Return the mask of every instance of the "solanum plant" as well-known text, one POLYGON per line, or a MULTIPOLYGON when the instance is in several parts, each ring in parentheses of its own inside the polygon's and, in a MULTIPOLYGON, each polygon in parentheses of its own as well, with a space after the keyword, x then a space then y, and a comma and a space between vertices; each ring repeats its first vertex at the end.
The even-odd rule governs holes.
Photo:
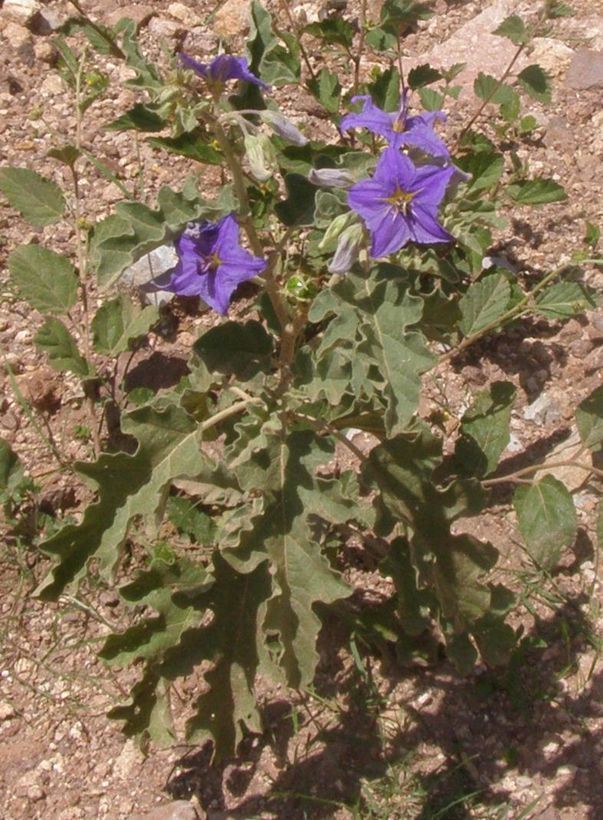
MULTIPOLYGON (((78 524, 68 523, 41 546, 56 561, 37 593, 52 601, 93 571, 112 584, 117 569, 134 576, 118 588, 123 604, 136 608, 129 629, 109 636, 99 655, 113 665, 135 664, 141 673, 129 701, 111 711, 130 734, 170 742, 169 688, 175 679, 201 669, 206 680, 186 732, 193 741, 211 737, 218 755, 232 755, 244 732, 262 729, 255 694, 260 678, 301 690, 311 685, 319 657, 316 644, 326 610, 343 619, 368 647, 388 644, 403 663, 421 646, 443 647, 461 672, 469 671, 479 655, 489 666, 506 662, 517 635, 505 620, 514 603, 511 591, 491 580, 498 550, 464 531, 459 519, 481 514, 508 440, 515 387, 500 381, 477 394, 459 421, 452 449, 433 416, 417 413, 427 376, 482 338, 529 314, 561 321, 593 304, 593 295, 577 280, 575 267, 559 266, 527 291, 512 272, 484 265, 504 208, 559 201, 566 193, 552 180, 536 178, 502 152, 497 140, 515 127, 528 133, 518 88, 542 100, 549 92, 547 76, 537 65, 503 81, 480 74, 475 93, 499 113, 485 133, 472 126, 445 138, 443 105, 459 93, 453 83, 462 66, 443 71, 423 65, 402 76, 401 29, 427 14, 426 4, 386 0, 379 22, 368 20, 364 2, 359 28, 337 15, 294 32, 276 31, 265 7, 253 0, 247 55, 173 55, 169 65, 155 66, 142 55, 131 20, 109 29, 78 22, 96 47, 113 48, 134 69, 142 100, 107 127, 142 132, 156 149, 222 168, 224 184, 213 198, 195 173, 178 192, 164 186, 153 208, 130 196, 113 213, 90 227, 76 210, 78 180, 87 155, 77 143, 56 156, 71 169, 76 184, 69 205, 55 184, 25 169, 1 169, 0 188, 28 220, 42 226, 75 211, 80 242, 77 263, 33 244, 15 249, 8 262, 14 284, 34 308, 48 315, 35 340, 55 368, 79 375, 95 411, 125 387, 109 383, 103 361, 125 356, 159 319, 156 307, 141 308, 118 289, 122 272, 135 261, 165 243, 174 242, 178 262, 147 287, 200 298, 215 311, 215 324, 192 345, 188 375, 172 390, 123 396, 119 427, 135 446, 119 451, 99 430, 97 460, 77 463, 74 470, 97 488, 97 496, 78 524), (377 553, 386 593, 372 606, 358 604, 345 560, 349 533, 377 553), (333 125, 331 142, 315 138, 311 121, 302 128, 279 108, 282 87, 313 96, 333 125), (338 51, 353 58, 349 78, 328 63, 338 51), (366 77, 363 60, 368 48, 378 54, 383 67, 366 77), (106 299, 94 316, 88 316, 91 286, 106 299), (351 429, 370 433, 373 446, 359 450, 351 429), (156 543, 149 547, 148 525, 156 527, 156 543), (127 545, 137 560, 123 562, 127 545)), ((536 563, 551 568, 576 534, 576 516, 571 495, 559 480, 549 477, 519 487, 514 499, 521 534, 536 563)), ((600 448, 603 438, 600 390, 576 410, 585 448, 600 448)), ((498 30, 523 48, 536 29, 513 16, 498 30)), ((79 95, 83 64, 61 39, 62 63, 79 95)))

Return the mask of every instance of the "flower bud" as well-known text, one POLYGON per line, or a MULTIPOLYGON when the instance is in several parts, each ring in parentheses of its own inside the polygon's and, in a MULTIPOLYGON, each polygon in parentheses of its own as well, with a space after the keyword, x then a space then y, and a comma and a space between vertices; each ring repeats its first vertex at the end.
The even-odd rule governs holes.
POLYGON ((353 211, 349 211, 339 215, 332 220, 318 246, 321 251, 330 252, 336 249, 338 237, 346 228, 353 224, 357 223, 357 218, 353 211))
POLYGON ((357 224, 353 224, 341 233, 338 242, 335 254, 328 267, 329 273, 342 274, 347 273, 356 261, 362 244, 363 236, 363 229, 361 225, 357 224))
POLYGON ((349 171, 331 168, 324 168, 322 169, 311 169, 308 177, 309 181, 315 185, 323 187, 348 188, 355 182, 354 177, 349 171))
POLYGON ((269 125, 276 134, 293 145, 302 147, 308 143, 308 139, 285 117, 281 114, 268 109, 258 112, 265 123, 269 125))
POLYGON ((260 182, 264 182, 270 178, 273 174, 271 167, 273 158, 273 150, 269 138, 263 135, 255 135, 247 134, 244 138, 245 150, 251 173, 255 179, 260 182))

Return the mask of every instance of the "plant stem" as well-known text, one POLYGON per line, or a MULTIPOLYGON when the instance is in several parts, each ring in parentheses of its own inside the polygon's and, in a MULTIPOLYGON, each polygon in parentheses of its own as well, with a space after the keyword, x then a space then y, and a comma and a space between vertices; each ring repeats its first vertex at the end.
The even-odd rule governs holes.
MULTIPOLYGON (((75 161, 70 167, 72 174, 74 190, 74 226, 76 238, 79 280, 82 303, 82 312, 83 320, 81 333, 85 359, 89 364, 91 361, 91 348, 90 343, 91 329, 88 298, 87 282, 88 276, 88 238, 83 229, 83 220, 79 182, 79 177, 75 161)), ((75 147, 79 152, 82 141, 82 114, 81 107, 82 77, 84 69, 86 56, 85 51, 79 62, 75 85, 76 105, 76 124, 75 147)), ((89 418, 95 458, 101 453, 100 433, 98 427, 93 396, 89 395, 84 382, 85 401, 89 418)))
POLYGON ((258 400, 254 398, 250 398, 236 403, 216 413, 204 421, 199 426, 199 430, 202 432, 214 426, 224 420, 243 411, 247 407, 251 404, 258 403, 258 400))
POLYGON ((359 40, 356 53, 354 59, 354 69, 353 92, 353 96, 357 95, 360 81, 360 70, 364 48, 366 32, 367 0, 361 0, 359 15, 359 25, 360 31, 359 36, 359 40))
POLYGON ((478 341, 491 331, 512 320, 528 312, 526 308, 530 306, 534 296, 545 287, 564 270, 567 266, 563 265, 548 274, 528 293, 514 306, 497 319, 489 323, 474 334, 466 337, 456 346, 439 357, 438 366, 444 362, 447 361, 478 341))
MULTIPOLYGON (((264 248, 252 220, 250 204, 242 168, 225 132, 217 118, 206 116, 206 120, 213 132, 223 153, 231 173, 239 204, 239 219, 248 236, 253 252, 259 256, 264 256, 264 248)), ((275 251, 270 258, 266 270, 262 275, 267 292, 283 333, 289 323, 289 315, 285 303, 281 297, 273 273, 281 252, 275 251)))
POLYGON ((312 67, 306 50, 302 42, 302 33, 290 9, 287 0, 280 0, 280 5, 287 17, 293 31, 296 35, 301 55, 312 79, 316 80, 316 75, 312 67))
POLYGON ((603 470, 599 469, 594 466, 568 459, 546 463, 542 463, 529 466, 503 476, 482 480, 481 483, 484 486, 491 486, 504 483, 516 481, 520 481, 523 476, 529 475, 542 470, 549 470, 554 468, 571 466, 596 475, 600 478, 603 478, 603 470))
POLYGON ((547 17, 548 3, 545 1, 542 7, 538 18, 531 28, 525 42, 521 43, 517 48, 509 63, 501 76, 496 83, 492 90, 482 102, 478 109, 461 131, 456 140, 457 149, 464 136, 474 123, 479 119, 485 108, 492 100, 511 72, 515 64, 532 39, 536 34, 541 23, 547 17))

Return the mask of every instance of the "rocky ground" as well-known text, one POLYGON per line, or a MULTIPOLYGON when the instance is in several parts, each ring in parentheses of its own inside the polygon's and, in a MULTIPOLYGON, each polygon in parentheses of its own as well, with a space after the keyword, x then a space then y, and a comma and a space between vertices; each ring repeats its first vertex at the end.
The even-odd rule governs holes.
MULTIPOLYGON (((184 818, 201 817, 532 818, 564 820, 603 817, 603 675, 601 667, 601 592, 593 520, 600 487, 576 472, 563 478, 572 488, 581 521, 578 541, 553 579, 542 578, 520 558, 508 496, 501 492, 478 526, 503 554, 500 571, 523 593, 522 619, 527 637, 522 658, 496 676, 480 668, 468 681, 456 677, 447 665, 414 671, 355 665, 349 652, 334 653, 336 626, 325 637, 324 660, 314 694, 292 700, 281 691, 266 694, 264 735, 246 740, 239 758, 211 768, 208 748, 176 747, 143 755, 104 714, 128 690, 129 675, 110 672, 95 659, 96 648, 119 616, 112 591, 91 587, 51 608, 30 596, 46 569, 39 556, 9 537, 0 549, 0 647, 0 810, 6 818, 184 818)), ((597 0, 568 0, 575 15, 555 21, 528 58, 549 70, 554 82, 553 105, 532 107, 541 129, 529 152, 533 170, 560 180, 570 200, 539 210, 516 209, 493 251, 528 277, 565 263, 582 247, 586 221, 603 225, 603 4, 597 0)), ((489 340, 479 351, 455 360, 434 377, 429 393, 456 418, 477 386, 502 378, 515 382, 521 395, 513 420, 508 466, 536 453, 571 447, 573 410, 599 384, 603 357, 603 310, 599 308, 564 325, 523 325, 489 340)), ((0 342, 2 355, 16 376, 17 394, 6 372, 0 373, 0 435, 10 441, 40 488, 39 512, 76 514, 87 496, 56 471, 49 439, 70 459, 90 457, 90 445, 76 434, 86 420, 78 385, 46 368, 31 342, 41 318, 13 296, 5 271, 0 276, 0 342), (28 406, 33 408, 42 435, 36 434, 28 406)), ((73 9, 67 1, 5 0, 0 11, 0 139, 2 162, 34 168, 60 179, 60 169, 45 156, 52 145, 71 140, 76 123, 71 100, 54 68, 53 32, 73 9)), ((408 65, 468 63, 461 80, 470 84, 478 69, 500 74, 514 50, 507 40, 487 36, 507 14, 533 10, 533 3, 516 0, 436 0, 434 17, 404 39, 408 65)), ((219 36, 240 45, 246 19, 243 2, 81 0, 90 17, 109 24, 126 15, 138 21, 144 48, 154 55, 180 47, 201 56, 216 46, 219 36)), ((95 57, 112 80, 107 93, 90 110, 84 122, 84 142, 129 186, 142 178, 148 201, 165 181, 175 188, 188 171, 186 162, 158 156, 141 143, 137 159, 129 135, 102 129, 137 99, 123 84, 129 73, 118 61, 95 57)), ((206 313, 175 311, 172 333, 155 337, 144 356, 160 364, 186 351, 208 318, 206 313)), ((17 243, 35 239, 62 251, 73 241, 69 229, 26 229, 6 204, 0 202, 0 262, 17 243)), ((104 215, 121 196, 118 186, 92 174, 86 182, 86 212, 91 220, 104 215)), ((449 135, 475 111, 475 99, 467 93, 449 113, 449 135)), ((314 1, 288 4, 311 21, 322 5, 314 1)), ((585 281, 602 291, 603 272, 585 264, 585 281)), ((285 103, 302 126, 308 118, 303 99, 285 103)), ((192 695, 184 689, 176 692, 176 709, 192 695)), ((281 3, 271 3, 286 29, 281 3)))

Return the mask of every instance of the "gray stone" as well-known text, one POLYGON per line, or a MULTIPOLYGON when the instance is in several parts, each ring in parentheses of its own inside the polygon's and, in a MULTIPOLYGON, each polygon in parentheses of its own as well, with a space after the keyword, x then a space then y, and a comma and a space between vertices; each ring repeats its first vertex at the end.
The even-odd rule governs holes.
POLYGON ((603 87, 603 51, 596 51, 586 48, 580 48, 576 53, 571 61, 567 73, 565 81, 566 86, 575 90, 584 90, 599 87, 603 87))
POLYGON ((161 276, 173 268, 177 262, 177 256, 173 243, 168 243, 157 248, 143 256, 132 265, 125 269, 119 282, 126 287, 138 289, 144 301, 148 304, 160 305, 169 302, 175 295, 168 291, 156 290, 154 280, 158 280, 161 285, 161 276))
POLYGON ((198 815, 195 809, 190 802, 183 800, 178 800, 160 806, 146 814, 137 814, 131 816, 131 820, 198 820, 198 815))
POLYGON ((561 417, 561 410, 555 399, 546 393, 542 393, 538 398, 524 409, 523 416, 524 420, 532 421, 537 424, 549 424, 558 421, 561 417))

